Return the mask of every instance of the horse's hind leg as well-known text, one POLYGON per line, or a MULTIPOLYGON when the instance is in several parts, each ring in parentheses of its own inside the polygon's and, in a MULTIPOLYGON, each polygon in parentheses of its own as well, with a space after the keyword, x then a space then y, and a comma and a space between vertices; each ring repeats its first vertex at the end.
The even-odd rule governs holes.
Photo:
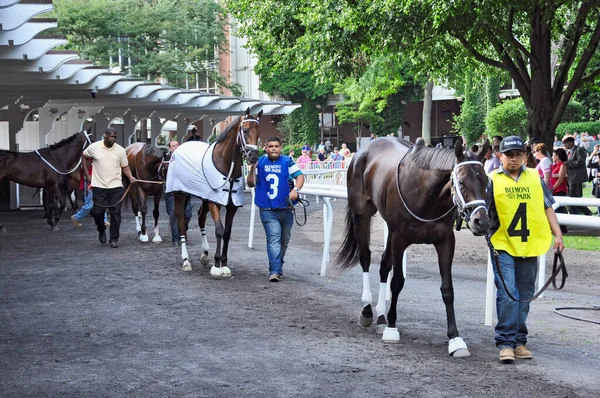
POLYGON ((379 294, 376 308, 377 320, 377 328, 376 330, 378 334, 382 334, 387 326, 386 311, 386 298, 388 287, 388 279, 393 265, 393 261, 391 241, 391 237, 388 233, 388 236, 385 250, 382 257, 379 275, 380 275, 379 294))
POLYGON ((202 201, 201 206, 198 212, 198 222, 201 233, 202 243, 202 248, 203 252, 200 258, 201 264, 207 268, 210 263, 210 259, 208 254, 209 246, 205 227, 206 225, 207 215, 209 211, 209 206, 208 201, 202 201))
POLYGON ((363 306, 359 319, 360 325, 366 327, 371 326, 373 319, 372 303, 373 299, 371 290, 369 272, 371 257, 371 252, 369 248, 371 219, 373 214, 353 214, 353 226, 355 239, 358 245, 359 255, 359 259, 363 272, 363 290, 361 299, 363 306))
POLYGON ((157 190, 154 195, 154 204, 153 215, 155 223, 154 224, 154 237, 152 241, 154 243, 161 243, 162 241, 159 231, 158 223, 160 212, 159 213, 160 200, 162 196, 162 188, 161 186, 160 190, 157 190))
POLYGON ((191 271, 192 269, 188 254, 186 241, 187 231, 187 224, 184 215, 184 210, 187 203, 190 199, 189 195, 181 192, 173 192, 174 204, 174 210, 177 219, 181 242, 181 257, 183 261, 182 271, 191 271))
POLYGON ((442 281, 441 288, 442 297, 446 307, 447 319, 447 333, 449 340, 449 355, 456 357, 469 357, 470 353, 463 339, 459 335, 456 323, 454 307, 454 293, 452 279, 452 274, 451 270, 455 247, 455 239, 454 235, 451 231, 445 240, 435 246, 438 256, 439 269, 442 281))
MULTIPOLYGON (((147 227, 146 226, 147 202, 146 204, 147 195, 145 191, 143 190, 141 186, 137 186, 137 192, 139 208, 139 212, 138 214, 141 218, 141 227, 139 237, 140 241, 144 243, 150 241, 146 231, 147 227)), ((142 184, 137 184, 140 185, 142 184)))
POLYGON ((404 286, 405 278, 401 268, 403 255, 408 245, 400 235, 400 233, 390 231, 390 239, 387 244, 391 244, 391 248, 393 256, 393 274, 391 284, 391 290, 392 296, 390 306, 388 313, 388 327, 386 327, 383 333, 382 339, 384 343, 399 343, 400 339, 400 335, 396 326, 397 316, 397 305, 399 293, 400 293, 404 286))

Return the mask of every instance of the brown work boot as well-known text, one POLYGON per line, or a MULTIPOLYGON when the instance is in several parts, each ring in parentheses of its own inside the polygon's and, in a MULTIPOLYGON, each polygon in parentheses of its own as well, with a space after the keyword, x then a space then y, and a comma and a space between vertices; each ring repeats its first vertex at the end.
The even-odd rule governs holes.
POLYGON ((82 227, 82 225, 75 217, 75 215, 73 215, 72 214, 71 219, 73 223, 76 227, 82 227))
POLYGON ((516 358, 521 359, 532 359, 533 355, 532 352, 522 345, 515 347, 514 352, 516 358))
POLYGON ((513 363, 515 360, 515 354, 513 349, 511 348, 505 348, 501 350, 500 351, 499 356, 499 360, 504 363, 513 363))

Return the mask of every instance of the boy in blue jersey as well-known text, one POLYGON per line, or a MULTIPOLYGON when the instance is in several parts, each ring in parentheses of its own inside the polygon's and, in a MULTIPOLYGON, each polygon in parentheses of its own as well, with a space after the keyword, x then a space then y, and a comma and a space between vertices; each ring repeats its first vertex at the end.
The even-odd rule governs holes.
POLYGON ((255 187, 255 205, 259 207, 261 221, 264 227, 267 241, 267 250, 269 262, 269 282, 278 282, 282 276, 282 266, 284 262, 284 258, 291 235, 291 230, 293 223, 293 208, 291 202, 299 198, 298 192, 304 184, 304 176, 298 167, 290 157, 281 155, 282 148, 280 139, 274 136, 267 139, 266 149, 267 155, 260 157, 256 165, 250 165, 247 181, 248 187, 255 187), (294 179, 297 185, 290 191, 290 183, 294 179))

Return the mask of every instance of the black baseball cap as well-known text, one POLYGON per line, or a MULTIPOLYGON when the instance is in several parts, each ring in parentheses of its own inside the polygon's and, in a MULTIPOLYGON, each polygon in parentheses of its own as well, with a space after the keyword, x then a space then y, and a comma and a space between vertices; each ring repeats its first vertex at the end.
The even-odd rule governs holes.
POLYGON ((499 148, 499 152, 504 153, 512 150, 516 150, 525 151, 525 144, 522 138, 518 136, 508 136, 503 139, 500 144, 499 148))

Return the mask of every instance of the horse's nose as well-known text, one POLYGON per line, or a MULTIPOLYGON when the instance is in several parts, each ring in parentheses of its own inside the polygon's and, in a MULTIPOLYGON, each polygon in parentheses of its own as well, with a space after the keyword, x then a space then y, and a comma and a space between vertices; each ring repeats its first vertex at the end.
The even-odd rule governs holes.
POLYGON ((476 235, 483 235, 487 233, 491 225, 491 224, 486 212, 482 209, 479 209, 472 217, 471 228, 472 232, 476 235))

